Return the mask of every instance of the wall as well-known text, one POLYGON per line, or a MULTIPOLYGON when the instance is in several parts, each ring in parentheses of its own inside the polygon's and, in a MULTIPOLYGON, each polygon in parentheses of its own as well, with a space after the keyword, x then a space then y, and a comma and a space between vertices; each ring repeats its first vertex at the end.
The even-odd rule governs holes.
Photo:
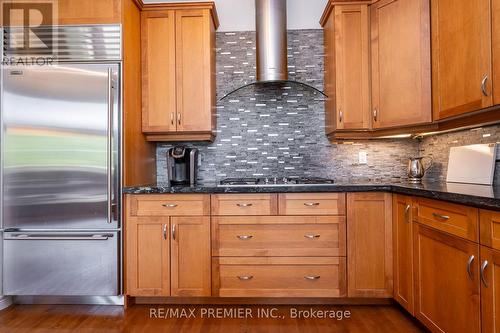
MULTIPOLYGON (((255 31, 255 0, 215 0, 216 6, 221 24, 218 30, 219 32, 236 31, 255 31)), ((328 0, 287 0, 288 29, 292 30, 307 29, 320 29, 319 21, 328 0)), ((179 0, 165 0, 161 1, 149 0, 144 0, 145 3, 167 2, 179 2, 179 0)), ((182 0, 182 2, 195 2, 199 0, 182 0)))
MULTIPOLYGON (((336 145, 329 142, 324 133, 324 100, 321 94, 296 84, 266 86, 266 88, 251 86, 241 90, 218 103, 218 131, 215 143, 185 143, 199 148, 201 153, 200 181, 211 181, 232 177, 310 176, 333 178, 340 182, 351 180, 399 180, 405 177, 407 157, 417 154, 418 144, 417 140, 386 140, 366 142, 359 142, 354 145, 336 145), (357 164, 359 151, 368 152, 368 165, 357 164)), ((219 99, 232 90, 255 80, 255 33, 251 32, 217 33, 217 94, 219 99)), ((288 31, 289 78, 310 84, 323 90, 323 30, 288 31)), ((159 144, 157 149, 158 183, 166 184, 166 151, 171 145, 159 144)))
MULTIPOLYGON (((451 147, 483 143, 491 143, 500 142, 500 125, 486 127, 433 136, 424 138, 420 144, 419 149, 421 156, 431 156, 434 160, 434 165, 427 173, 426 179, 433 181, 446 181, 449 151, 451 147)), ((500 161, 497 159, 495 175, 495 183, 500 185, 500 161)), ((500 152, 496 152, 499 159, 500 159, 500 152)))

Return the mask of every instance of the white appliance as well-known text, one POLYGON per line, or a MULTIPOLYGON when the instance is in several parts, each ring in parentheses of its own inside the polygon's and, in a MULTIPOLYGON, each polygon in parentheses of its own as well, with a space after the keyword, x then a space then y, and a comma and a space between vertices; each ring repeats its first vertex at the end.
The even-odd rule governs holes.
POLYGON ((447 182, 458 183, 478 184, 491 186, 493 182, 497 152, 497 144, 475 144, 477 145, 472 145, 457 147, 452 147, 450 151, 447 176, 447 182))

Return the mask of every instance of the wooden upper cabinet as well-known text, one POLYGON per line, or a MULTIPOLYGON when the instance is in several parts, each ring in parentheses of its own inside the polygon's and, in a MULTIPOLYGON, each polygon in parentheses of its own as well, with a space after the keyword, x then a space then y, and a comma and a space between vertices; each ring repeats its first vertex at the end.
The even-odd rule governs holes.
POLYGON ((119 24, 121 21, 121 0, 57 0, 58 8, 58 24, 66 25, 81 24, 119 24))
POLYGON ((492 51, 493 59, 493 104, 498 105, 500 104, 500 0, 492 0, 492 45, 493 53, 492 51))
POLYGON ((334 15, 329 15, 325 22, 323 22, 324 38, 324 50, 325 54, 324 63, 324 89, 327 96, 325 102, 325 133, 328 135, 332 133, 336 130, 337 126, 336 101, 336 93, 335 78, 336 74, 335 67, 335 38, 334 15))
POLYGON ((493 250, 483 246, 481 249, 481 288, 482 332, 500 332, 500 251, 493 250))
MULTIPOLYGON (((370 105, 369 78, 369 26, 368 5, 340 5, 334 7, 335 51, 335 67, 336 124, 337 129, 366 129, 370 128, 370 119, 369 115, 370 105)), ((331 63, 326 66, 332 66, 331 63)))
POLYGON ((172 296, 211 296, 211 261, 210 238, 210 217, 173 217, 171 220, 171 290, 172 296))
POLYGON ((218 25, 214 10, 213 3, 198 3, 194 5, 172 4, 170 11, 167 4, 145 10, 142 17, 143 107, 143 131, 149 141, 208 141, 213 140, 216 123, 215 113, 216 105, 215 70, 215 31, 218 25))
POLYGON ((143 132, 148 133, 158 133, 176 131, 176 79, 175 72, 176 68, 175 39, 175 11, 156 11, 154 12, 142 12, 141 16, 142 50, 142 65, 143 69, 142 73, 143 97, 143 132))
POLYGON ((397 195, 393 195, 393 227, 394 249, 394 298, 400 304, 410 313, 414 314, 414 305, 413 301, 414 291, 413 285, 414 281, 413 276, 413 219, 412 198, 407 196, 397 195))
POLYGON ((432 36, 432 58, 433 98, 434 118, 436 120, 458 115, 488 107, 493 104, 492 91, 492 51, 491 44, 492 40, 491 21, 491 0, 462 1, 450 0, 431 0, 432 36))
POLYGON ((383 128, 427 123, 432 122, 431 83, 430 32, 430 23, 429 0, 382 0, 370 6, 371 22, 372 104, 373 128, 383 128))
POLYGON ((212 132, 212 114, 211 109, 215 107, 212 102, 215 92, 211 72, 216 69, 211 67, 211 54, 214 47, 213 33, 209 10, 183 10, 176 12, 176 30, 177 94, 177 130, 183 132, 212 132))
POLYGON ((452 236, 416 223, 414 230, 414 249, 415 295, 415 316, 433 332, 481 332, 480 315, 480 301, 479 246, 475 243, 452 236))
POLYGON ((347 239, 348 249, 347 253, 348 281, 348 297, 374 297, 393 298, 393 249, 392 226, 392 195, 385 193, 348 193, 347 198, 347 239))

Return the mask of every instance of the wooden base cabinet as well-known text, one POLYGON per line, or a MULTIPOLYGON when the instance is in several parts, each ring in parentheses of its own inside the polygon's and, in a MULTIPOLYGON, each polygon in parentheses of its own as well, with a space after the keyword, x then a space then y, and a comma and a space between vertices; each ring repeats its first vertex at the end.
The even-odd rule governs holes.
POLYGON ((210 216, 202 216, 202 212, 209 210, 209 197, 201 195, 127 195, 126 200, 125 245, 125 263, 126 295, 131 296, 211 296, 211 257, 210 234, 210 216), (184 208, 189 206, 194 207, 189 211, 184 208), (201 215, 194 216, 197 213, 201 215))
POLYGON ((394 244, 394 299, 410 313, 414 314, 414 307, 413 298, 414 294, 413 253, 413 213, 412 198, 407 196, 398 195, 394 195, 393 200, 393 222, 394 244))
POLYGON ((500 251, 494 250, 484 246, 481 246, 481 264, 480 268, 481 280, 481 296, 482 318, 482 332, 500 332, 500 251))
POLYGON ((392 219, 392 195, 387 193, 349 193, 347 197, 347 239, 348 293, 348 297, 374 297, 389 298, 393 297, 393 256, 392 219))
POLYGON ((432 229, 423 225, 416 223, 414 229, 414 261, 415 283, 415 317, 419 320, 433 332, 481 332, 480 312, 480 299, 479 246, 475 243, 432 229))

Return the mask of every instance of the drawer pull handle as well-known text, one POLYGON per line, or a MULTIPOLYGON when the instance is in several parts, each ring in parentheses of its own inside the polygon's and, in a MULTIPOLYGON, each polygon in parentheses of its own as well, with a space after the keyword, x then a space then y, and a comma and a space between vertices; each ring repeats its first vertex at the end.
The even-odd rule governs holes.
POLYGON ((241 240, 249 240, 253 238, 253 236, 251 235, 238 235, 237 238, 241 240))
POLYGON ((304 278, 307 280, 316 280, 320 279, 320 276, 305 276, 304 278))
POLYGON ((312 203, 314 202, 307 202, 303 204, 308 207, 313 207, 318 206, 321 204, 317 202, 312 203))
POLYGON ((254 205, 250 203, 238 203, 237 206, 243 208, 247 207, 251 207, 254 205))
POLYGON ((487 267, 488 267, 489 263, 486 259, 481 266, 480 274, 481 276, 481 280, 482 282, 486 288, 489 288, 489 285, 487 281, 486 282, 485 271, 487 267))
POLYGON ((473 275, 471 266, 475 259, 475 256, 473 255, 471 255, 467 263, 467 272, 469 276, 469 277, 472 281, 474 280, 474 276, 473 275))
POLYGON ((237 276, 239 280, 246 281, 253 279, 253 276, 249 275, 251 276, 237 276))
POLYGON ((175 208, 179 206, 176 204, 164 204, 161 206, 168 208, 175 208))
POLYGON ((433 213, 433 216, 438 219, 447 220, 451 219, 450 218, 449 216, 443 215, 437 213, 433 213))
POLYGON ((308 234, 304 235, 305 238, 312 239, 316 239, 320 238, 320 235, 318 234, 319 235, 308 234))

